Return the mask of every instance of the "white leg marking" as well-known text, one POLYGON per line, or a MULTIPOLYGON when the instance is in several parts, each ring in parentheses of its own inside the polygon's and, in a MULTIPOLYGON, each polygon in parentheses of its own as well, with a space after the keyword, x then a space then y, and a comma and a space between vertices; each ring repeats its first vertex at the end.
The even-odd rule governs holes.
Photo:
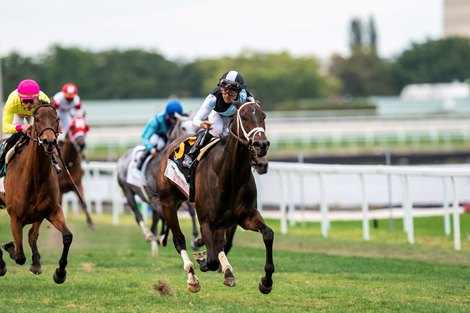
POLYGON ((229 270, 233 272, 233 269, 228 260, 226 256, 224 251, 220 251, 222 252, 219 252, 218 257, 220 263, 222 267, 222 273, 225 273, 227 269, 231 269, 229 270))

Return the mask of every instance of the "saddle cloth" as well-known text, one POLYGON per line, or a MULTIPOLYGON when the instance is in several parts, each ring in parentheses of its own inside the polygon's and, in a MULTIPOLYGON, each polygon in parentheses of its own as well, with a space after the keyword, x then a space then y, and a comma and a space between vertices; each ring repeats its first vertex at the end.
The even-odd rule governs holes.
POLYGON ((140 159, 146 148, 142 145, 137 145, 132 151, 131 157, 131 161, 129 162, 126 180, 127 183, 136 186, 140 188, 144 187, 146 181, 145 174, 147 166, 149 162, 153 155, 149 155, 144 162, 141 170, 137 169, 137 164, 140 159))
MULTIPOLYGON (((182 163, 184 159, 185 152, 190 150, 195 143, 197 137, 193 136, 180 143, 180 144, 175 150, 170 153, 164 175, 170 179, 188 198, 194 194, 194 180, 191 179, 191 176, 195 169, 194 165, 189 168, 183 166, 182 163)), ((208 150, 220 140, 219 138, 214 138, 211 142, 201 149, 197 158, 198 161, 201 159, 208 150)), ((195 162, 196 167, 199 162, 195 162)), ((194 199, 190 199, 191 202, 194 199)))

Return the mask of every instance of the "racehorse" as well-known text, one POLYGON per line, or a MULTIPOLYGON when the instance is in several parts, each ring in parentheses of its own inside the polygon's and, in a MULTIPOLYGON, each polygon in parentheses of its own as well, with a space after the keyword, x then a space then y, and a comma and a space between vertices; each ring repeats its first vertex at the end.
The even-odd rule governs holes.
POLYGON ((65 163, 66 169, 61 172, 58 176, 60 192, 60 200, 62 203, 62 198, 65 193, 72 191, 75 193, 78 198, 83 211, 86 215, 86 221, 89 229, 94 229, 93 223, 87 208, 86 202, 83 199, 84 189, 82 184, 82 180, 84 173, 81 163, 85 158, 83 152, 86 146, 86 136, 90 127, 81 115, 76 115, 70 124, 65 136, 65 140, 63 144, 60 148, 62 161, 65 163))
MULTIPOLYGON (((27 139, 25 139, 20 153, 13 156, 8 163, 8 170, 4 181, 6 195, 4 197, 6 208, 10 217, 13 241, 2 246, 18 264, 23 265, 26 261, 22 240, 23 227, 28 224, 33 224, 28 234, 28 241, 32 251, 32 264, 29 270, 35 274, 42 274, 40 259, 37 243, 41 224, 45 218, 58 230, 62 233, 63 248, 58 267, 54 272, 53 279, 58 284, 64 283, 66 276, 67 257, 73 236, 66 224, 59 199, 60 193, 57 175, 51 163, 51 157, 57 147, 57 139, 59 120, 55 108, 49 104, 41 104, 33 113, 33 126, 26 132, 27 139)), ((0 275, 5 275, 6 267, 0 253, 0 275)))
MULTIPOLYGON (((265 114, 257 101, 237 104, 237 111, 230 127, 230 134, 222 138, 201 158, 193 171, 195 188, 194 195, 194 200, 203 241, 207 249, 206 257, 198 261, 200 265, 200 270, 204 272, 208 270, 215 271, 221 267, 224 274, 224 283, 227 287, 236 285, 232 267, 228 261, 226 254, 228 249, 227 242, 231 245, 232 238, 226 238, 227 234, 233 236, 234 230, 238 225, 247 230, 257 231, 261 233, 266 248, 265 275, 259 282, 259 290, 265 294, 271 292, 273 283, 272 276, 274 269, 272 252, 274 233, 265 223, 257 208, 257 190, 251 167, 255 164, 260 167, 267 169, 267 163, 265 156, 269 148, 269 143, 265 131, 265 114)), ((177 251, 181 255, 184 265, 184 269, 188 275, 187 287, 192 292, 198 292, 200 288, 199 281, 195 274, 195 270, 186 250, 185 237, 181 230, 177 215, 177 208, 181 202, 186 201, 186 196, 165 174, 170 155, 180 144, 185 138, 173 142, 166 147, 157 174, 157 190, 166 222, 172 233, 174 245, 177 251)))
MULTIPOLYGON (((155 157, 151 158, 145 168, 144 167, 146 183, 143 190, 139 187, 132 184, 128 183, 127 178, 130 163, 132 163, 133 147, 124 153, 117 161, 118 174, 117 177, 118 183, 122 190, 126 198, 128 204, 134 215, 135 220, 140 227, 146 240, 152 242, 152 252, 155 256, 158 252, 156 243, 160 243, 166 245, 165 233, 168 233, 165 229, 165 224, 158 200, 152 204, 150 201, 148 186, 156 186, 156 172, 161 160, 161 152, 155 157), (150 230, 146 225, 142 215, 138 208, 135 197, 136 195, 146 203, 150 205, 153 209, 152 214, 152 222, 150 230), (163 220, 159 238, 156 236, 157 232, 157 227, 159 220, 163 220)), ((192 119, 182 115, 176 114, 177 120, 168 137, 169 142, 179 137, 193 133, 192 119)), ((196 224, 195 209, 187 202, 186 206, 191 216, 193 224, 193 248, 197 249, 201 244, 196 224)))

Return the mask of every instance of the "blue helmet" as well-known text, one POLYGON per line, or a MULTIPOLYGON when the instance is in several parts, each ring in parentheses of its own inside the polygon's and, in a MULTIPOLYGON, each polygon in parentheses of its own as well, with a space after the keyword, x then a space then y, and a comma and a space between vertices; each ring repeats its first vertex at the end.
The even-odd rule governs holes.
POLYGON ((165 110, 167 115, 168 115, 172 118, 176 117, 175 116, 175 113, 177 113, 181 115, 183 115, 183 109, 181 103, 177 100, 170 100, 167 105, 165 110))

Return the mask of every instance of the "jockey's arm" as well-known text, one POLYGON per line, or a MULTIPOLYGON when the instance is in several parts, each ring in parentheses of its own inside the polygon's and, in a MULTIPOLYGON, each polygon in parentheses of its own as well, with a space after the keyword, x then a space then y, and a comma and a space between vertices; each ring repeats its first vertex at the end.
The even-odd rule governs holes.
MULTIPOLYGON (((204 123, 207 118, 215 106, 216 97, 211 94, 206 97, 206 98, 198 111, 193 118, 193 126, 197 129, 198 129, 205 126, 202 126, 206 124, 209 122, 204 123)), ((210 126, 210 123, 209 125, 206 126, 210 126)))

